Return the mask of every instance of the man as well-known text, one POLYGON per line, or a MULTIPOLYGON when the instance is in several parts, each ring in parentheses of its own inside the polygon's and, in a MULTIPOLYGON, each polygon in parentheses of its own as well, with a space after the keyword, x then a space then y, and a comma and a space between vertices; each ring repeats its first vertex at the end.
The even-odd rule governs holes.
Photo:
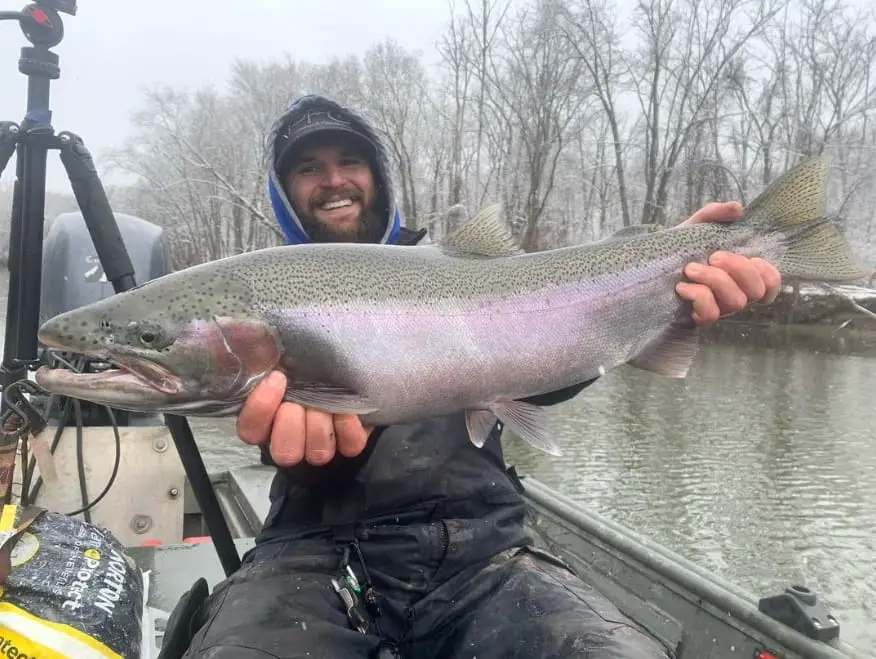
MULTIPOLYGON (((404 656, 409 657, 622 657, 648 659, 672 655, 556 559, 531 549, 523 527, 524 506, 514 474, 506 472, 497 426, 481 450, 471 445, 461 413, 393 428, 363 428, 356 416, 331 415, 282 401, 286 381, 276 372, 252 393, 238 417, 238 434, 245 443, 261 445, 264 458, 279 467, 271 492, 271 509, 255 547, 246 557, 240 570, 218 586, 192 622, 197 629, 186 656, 215 658, 404 656), (359 597, 351 587, 339 594, 352 576, 362 585, 359 597)), ((323 97, 307 96, 297 101, 275 124, 269 145, 269 192, 277 218, 289 242, 354 241, 416 245, 426 234, 403 229, 394 201, 388 159, 380 139, 362 117, 323 97)), ((763 261, 719 253, 708 264, 686 269, 690 282, 678 285, 678 294, 691 302, 694 321, 704 325, 753 301, 771 301, 779 291, 779 273, 763 261)), ((688 222, 735 218, 741 213, 738 204, 714 204, 701 209, 688 222)), ((531 399, 546 406, 570 399, 590 383, 531 399)))

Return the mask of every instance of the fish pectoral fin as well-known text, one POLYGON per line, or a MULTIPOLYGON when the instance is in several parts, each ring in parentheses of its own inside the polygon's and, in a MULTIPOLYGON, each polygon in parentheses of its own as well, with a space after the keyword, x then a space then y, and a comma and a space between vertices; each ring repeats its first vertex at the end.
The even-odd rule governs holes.
POLYGON ((307 407, 318 409, 334 414, 367 414, 375 411, 379 408, 365 397, 344 387, 323 383, 302 383, 298 382, 292 384, 287 390, 284 399, 307 407))
POLYGON ((506 426, 517 435, 535 448, 554 456, 561 456, 562 452, 558 444, 553 439, 547 415, 543 407, 516 400, 494 402, 490 407, 491 412, 506 426))
POLYGON ((698 350, 698 332, 696 327, 688 321, 671 326, 660 336, 649 344, 643 351, 627 362, 629 365, 667 377, 674 378, 685 378, 698 350))
POLYGON ((487 410, 473 409, 475 410, 467 410, 465 416, 466 424, 470 439, 476 447, 482 448, 493 428, 497 422, 497 418, 491 411, 487 410))

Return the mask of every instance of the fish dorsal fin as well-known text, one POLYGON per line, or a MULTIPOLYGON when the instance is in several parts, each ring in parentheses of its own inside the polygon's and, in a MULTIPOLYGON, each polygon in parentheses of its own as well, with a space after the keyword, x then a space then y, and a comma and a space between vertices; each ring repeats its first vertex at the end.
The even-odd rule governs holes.
POLYGON ((804 160, 780 176, 745 208, 745 216, 756 222, 767 220, 774 228, 788 227, 808 222, 824 215, 826 206, 826 182, 828 171, 828 162, 824 156, 815 156, 804 160))
POLYGON ((484 208, 473 217, 465 222, 440 242, 440 248, 457 256, 489 258, 494 258, 519 255, 524 253, 512 236, 510 232, 501 222, 501 208, 499 204, 493 204, 484 208))

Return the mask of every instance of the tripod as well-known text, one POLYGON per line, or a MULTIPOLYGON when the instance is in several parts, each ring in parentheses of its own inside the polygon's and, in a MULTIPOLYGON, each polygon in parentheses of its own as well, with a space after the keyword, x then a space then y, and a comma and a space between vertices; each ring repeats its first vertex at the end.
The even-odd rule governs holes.
MULTIPOLYGON (((8 269, 9 279, 5 343, 0 373, 0 383, 3 389, 26 378, 28 370, 38 363, 38 332, 40 311, 47 152, 57 150, 103 269, 116 294, 136 286, 133 266, 91 156, 80 137, 66 130, 56 135, 51 124, 50 81, 60 77, 59 56, 50 50, 64 38, 60 12, 75 16, 77 0, 38 0, 18 12, 0 11, 0 20, 16 20, 32 46, 22 47, 18 70, 28 77, 26 114, 21 124, 0 120, 0 175, 16 150, 16 177, 13 193, 8 269)), ((165 414, 165 419, 226 575, 236 570, 240 564, 239 556, 186 417, 165 414)), ((3 412, 8 404, 4 395, 3 412)))

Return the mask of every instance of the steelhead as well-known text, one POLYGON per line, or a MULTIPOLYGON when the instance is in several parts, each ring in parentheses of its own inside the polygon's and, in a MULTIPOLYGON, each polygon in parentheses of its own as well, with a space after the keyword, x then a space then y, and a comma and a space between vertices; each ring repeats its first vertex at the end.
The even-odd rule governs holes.
POLYGON ((544 409, 520 400, 592 379, 625 364, 669 377, 685 377, 699 345, 689 305, 673 290, 687 262, 703 262, 718 249, 764 258, 776 266, 786 280, 853 282, 868 276, 837 229, 824 214, 827 161, 820 157, 807 159, 781 176, 745 209, 743 217, 731 223, 704 223, 656 231, 649 228, 595 243, 524 254, 504 228, 496 205, 485 208, 439 244, 416 247, 366 244, 308 244, 262 249, 191 267, 47 320, 38 333, 44 346, 81 353, 116 366, 109 371, 83 374, 41 367, 35 381, 47 391, 129 410, 204 416, 236 415, 246 395, 273 369, 284 370, 290 385, 285 399, 331 412, 359 414, 365 424, 388 425, 464 410, 472 443, 481 447, 496 419, 538 449, 559 455, 544 409))

